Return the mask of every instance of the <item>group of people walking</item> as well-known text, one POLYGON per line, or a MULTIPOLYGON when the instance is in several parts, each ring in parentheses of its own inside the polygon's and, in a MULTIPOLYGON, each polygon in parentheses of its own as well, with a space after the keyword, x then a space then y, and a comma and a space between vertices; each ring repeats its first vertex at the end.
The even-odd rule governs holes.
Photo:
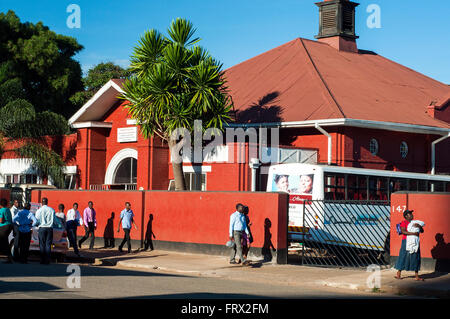
MULTIPOLYGON (((8 208, 6 199, 2 198, 0 201, 0 254, 6 255, 7 259, 6 263, 11 263, 14 261, 23 263, 27 262, 33 227, 38 227, 38 234, 41 264, 49 264, 53 239, 53 230, 60 223, 67 233, 68 240, 76 255, 80 256, 79 250, 87 239, 91 237, 89 249, 93 249, 95 242, 95 232, 97 228, 97 220, 96 213, 93 202, 90 200, 82 215, 78 210, 78 203, 74 203, 71 209, 64 213, 65 208, 63 204, 58 204, 58 212, 48 205, 48 198, 43 198, 41 202, 42 206, 33 214, 30 210, 31 206, 28 202, 20 210, 18 200, 14 201, 12 207, 8 208), (77 242, 77 230, 79 226, 83 226, 85 230, 85 235, 77 242), (12 231, 14 238, 12 255, 8 238, 12 231)), ((121 253, 125 244, 127 243, 128 253, 131 253, 131 243, 130 232, 133 225, 137 231, 138 228, 134 220, 134 214, 131 208, 131 202, 125 202, 125 208, 121 211, 117 233, 122 226, 124 233, 124 238, 118 248, 121 253)), ((105 247, 109 247, 114 246, 114 235, 109 234, 109 238, 105 238, 105 247)), ((112 219, 114 218, 113 212, 112 219)))

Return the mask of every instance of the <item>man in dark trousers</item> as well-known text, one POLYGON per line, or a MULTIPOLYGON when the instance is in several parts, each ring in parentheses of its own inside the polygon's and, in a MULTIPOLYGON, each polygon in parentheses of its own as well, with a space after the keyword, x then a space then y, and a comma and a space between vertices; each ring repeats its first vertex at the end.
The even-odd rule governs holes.
POLYGON ((131 248, 130 233, 132 224, 134 224, 136 231, 138 228, 133 219, 134 215, 133 211, 131 209, 131 205, 128 201, 125 204, 125 209, 121 211, 118 231, 119 233, 121 224, 125 234, 122 242, 118 248, 120 252, 122 252, 122 248, 125 244, 126 242, 128 245, 128 253, 131 253, 131 248))
POLYGON ((53 225, 56 218, 57 218, 54 209, 48 206, 48 199, 43 197, 42 201, 42 205, 37 211, 35 216, 38 222, 39 228, 39 242, 41 258, 41 264, 49 264, 50 262, 51 249, 53 241, 53 225))
POLYGON ((12 221, 18 225, 17 235, 18 237, 18 256, 16 256, 17 260, 22 263, 27 263, 28 255, 32 232, 32 227, 37 224, 37 220, 34 215, 34 214, 29 211, 31 207, 30 203, 26 203, 23 209, 16 213, 12 221))
POLYGON ((89 248, 91 251, 94 247, 95 239, 95 233, 94 233, 97 227, 96 212, 94 208, 93 207, 93 203, 94 202, 90 201, 88 203, 88 207, 86 207, 83 213, 83 219, 85 230, 85 236, 79 240, 79 248, 81 248, 84 241, 88 239, 91 234, 91 240, 89 248))

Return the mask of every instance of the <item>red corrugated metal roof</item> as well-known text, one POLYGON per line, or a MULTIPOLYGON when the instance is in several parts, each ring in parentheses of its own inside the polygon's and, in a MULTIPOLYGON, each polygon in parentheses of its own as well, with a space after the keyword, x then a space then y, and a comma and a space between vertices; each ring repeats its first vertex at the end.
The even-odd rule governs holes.
POLYGON ((361 50, 357 53, 339 51, 324 43, 298 38, 230 68, 225 71, 226 76, 237 114, 237 121, 242 123, 257 122, 284 122, 344 118, 401 123, 450 128, 450 124, 433 118, 426 113, 427 107, 433 101, 440 100, 450 93, 450 88, 444 84, 371 52, 361 50))

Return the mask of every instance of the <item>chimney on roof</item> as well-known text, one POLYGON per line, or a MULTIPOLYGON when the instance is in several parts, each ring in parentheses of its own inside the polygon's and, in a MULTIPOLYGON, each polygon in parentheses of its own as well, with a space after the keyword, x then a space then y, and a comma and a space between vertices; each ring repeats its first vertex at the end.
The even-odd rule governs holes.
POLYGON ((325 0, 322 2, 315 3, 319 8, 319 34, 315 36, 319 42, 323 42, 328 44, 340 51, 354 52, 358 52, 356 41, 358 37, 355 33, 355 8, 360 4, 346 0, 325 0))

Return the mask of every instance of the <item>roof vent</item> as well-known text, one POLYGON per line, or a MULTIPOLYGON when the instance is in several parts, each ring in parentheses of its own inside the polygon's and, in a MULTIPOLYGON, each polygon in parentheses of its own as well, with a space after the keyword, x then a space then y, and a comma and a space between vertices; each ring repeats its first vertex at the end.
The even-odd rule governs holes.
POLYGON ((326 0, 315 4, 319 7, 319 34, 315 36, 321 42, 325 42, 341 51, 358 52, 356 41, 358 37, 355 33, 355 8, 360 4, 347 0, 326 0))

